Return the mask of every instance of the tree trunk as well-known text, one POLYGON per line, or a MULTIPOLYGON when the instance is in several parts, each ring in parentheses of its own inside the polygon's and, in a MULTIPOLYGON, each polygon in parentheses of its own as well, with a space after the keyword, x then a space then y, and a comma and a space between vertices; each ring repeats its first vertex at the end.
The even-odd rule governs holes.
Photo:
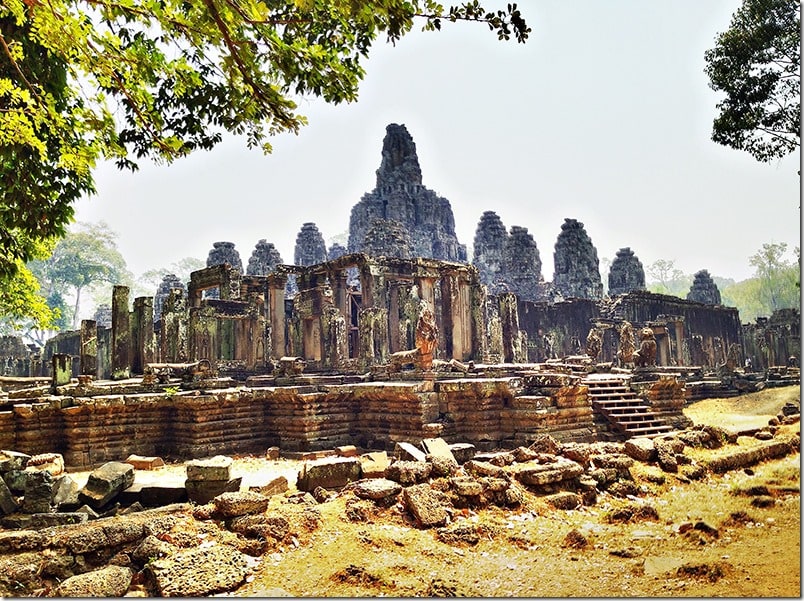
POLYGON ((82 287, 78 286, 76 288, 76 298, 74 307, 73 326, 73 330, 77 330, 79 327, 79 317, 80 301, 81 291, 82 287))

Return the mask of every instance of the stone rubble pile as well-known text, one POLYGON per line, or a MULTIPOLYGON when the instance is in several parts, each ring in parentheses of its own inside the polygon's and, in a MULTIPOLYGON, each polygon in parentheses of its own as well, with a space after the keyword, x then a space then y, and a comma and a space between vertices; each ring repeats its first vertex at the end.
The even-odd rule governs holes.
MULTIPOLYGON (((418 445, 400 442, 391 457, 385 450, 361 454, 350 444, 329 452, 309 453, 297 477, 295 493, 283 478, 244 491, 241 478, 233 478, 231 457, 220 456, 187 462, 182 501, 145 510, 144 488, 135 485, 135 466, 158 469, 162 461, 155 457, 131 457, 131 463, 110 461, 95 470, 81 489, 64 470, 63 458, 55 453, 32 456, 12 451, 0 451, 0 510, 5 531, 0 533, 0 592, 68 596, 204 596, 239 589, 264 554, 309 542, 322 521, 318 505, 344 496, 345 520, 364 521, 385 511, 403 512, 416 527, 434 529, 434 536, 447 545, 472 545, 478 542, 479 530, 462 518, 469 512, 492 506, 507 510, 516 509, 535 497, 559 511, 594 505, 601 494, 636 500, 646 492, 635 482, 631 471, 637 461, 653 465, 652 479, 662 483, 669 472, 681 483, 799 451, 800 437, 774 437, 779 427, 770 425, 753 433, 761 441, 749 448, 737 447, 737 434, 713 426, 695 427, 673 434, 615 442, 562 442, 548 434, 538 435, 528 446, 481 452, 469 443, 448 444, 440 437, 423 439, 418 445), (685 450, 694 446, 724 450, 715 458, 698 464, 685 450)), ((612 520, 651 519, 648 506, 635 502, 632 511, 610 516, 612 520)), ((573 384, 573 375, 559 381, 530 381, 531 387, 573 384)), ((701 536, 705 525, 690 524, 688 530, 701 536)), ((584 542, 568 535, 567 546, 579 546, 584 542)), ((176 484, 166 482, 162 493, 167 494, 176 484)))

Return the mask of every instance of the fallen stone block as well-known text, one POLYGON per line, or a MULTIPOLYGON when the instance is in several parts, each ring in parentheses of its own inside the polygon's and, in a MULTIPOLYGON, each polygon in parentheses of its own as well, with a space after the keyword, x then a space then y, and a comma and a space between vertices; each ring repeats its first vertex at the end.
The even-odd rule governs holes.
POLYGON ((48 513, 50 510, 53 487, 53 476, 47 471, 32 471, 26 473, 26 477, 24 494, 22 506, 22 511, 26 513, 48 513))
POLYGON ((716 473, 723 473, 731 470, 738 469, 757 464, 761 461, 768 459, 783 457, 791 452, 791 446, 788 441, 778 440, 773 440, 754 447, 742 449, 709 460, 705 464, 710 470, 716 473))
POLYGON ((205 504, 222 493, 239 491, 242 481, 242 477, 238 477, 233 479, 221 481, 211 480, 185 480, 185 487, 189 501, 201 505, 205 504))
POLYGON ((2 478, 10 490, 14 493, 20 495, 24 493, 25 484, 27 476, 26 471, 14 469, 3 474, 2 478))
POLYGON ((168 557, 149 562, 144 570, 151 582, 157 595, 165 597, 200 597, 235 589, 243 583, 249 572, 249 562, 246 555, 227 545, 218 545, 183 549, 174 553, 168 557))
POLYGON ((52 513, 43 513, 31 514, 29 523, 29 527, 34 529, 84 523, 88 521, 89 516, 83 512, 56 512, 52 513))
POLYGON ((456 477, 450 479, 450 485, 457 495, 465 497, 475 497, 480 495, 483 491, 483 487, 480 482, 470 477, 456 477))
POLYGON ((426 438, 421 441, 421 445, 427 455, 446 458, 451 460, 456 461, 454 456, 447 443, 441 438, 426 438))
POLYGON ((178 484, 166 484, 162 485, 154 484, 141 487, 139 502, 146 507, 158 507, 176 503, 184 502, 188 500, 188 495, 186 487, 178 484))
POLYGON ((8 487, 2 479, 0 479, 0 510, 4 516, 5 515, 13 513, 18 509, 18 505, 11 492, 8 487))
POLYGON ((476 447, 470 443, 455 443, 448 446, 457 463, 461 465, 472 459, 476 452, 476 447))
POLYGON ((635 460, 645 463, 656 460, 657 454, 656 448, 652 439, 644 437, 628 439, 624 444, 624 453, 635 460))
POLYGON ((541 486, 572 479, 580 476, 584 473, 584 469, 581 465, 566 459, 560 458, 555 463, 547 464, 523 464, 522 468, 516 472, 516 478, 524 484, 532 486, 541 486))
POLYGON ((52 488, 52 497, 51 501, 53 505, 57 507, 68 506, 78 507, 80 503, 79 498, 79 487, 73 478, 66 474, 62 474, 56 478, 52 488))
POLYGON ((123 490, 131 486, 134 482, 134 468, 130 464, 119 462, 108 462, 90 474, 86 484, 79 492, 79 500, 98 510, 107 505, 123 490))
POLYGON ((2 450, 0 453, 0 473, 5 474, 10 471, 15 470, 24 470, 31 456, 31 455, 10 450, 2 450))
POLYGON ((234 460, 230 457, 219 455, 209 459, 189 461, 186 465, 186 469, 187 479, 191 481, 215 481, 222 482, 231 480, 231 467, 234 460))
POLYGON ((392 463, 385 471, 385 477, 406 486, 424 481, 429 477, 432 469, 432 464, 426 462, 398 460, 392 463))
POLYGON ((356 482, 353 489, 356 496, 364 499, 381 500, 397 495, 401 492, 402 487, 399 483, 383 478, 375 478, 371 479, 364 479, 356 482))
POLYGON ((362 478, 380 478, 384 477, 386 468, 391 464, 390 458, 384 450, 379 452, 372 452, 361 455, 360 459, 361 467, 361 472, 362 478))
POLYGON ((100 569, 72 576, 63 581, 55 590, 55 595, 61 597, 122 597, 128 590, 131 584, 134 573, 130 568, 114 565, 110 565, 100 569))
POLYGON ((252 486, 248 489, 268 497, 283 493, 289 490, 289 485, 286 476, 278 476, 266 484, 252 486))
POLYGON ((419 484, 405 488, 402 493, 404 505, 412 514, 416 520, 418 526, 425 528, 444 525, 447 520, 448 514, 446 510, 446 501, 443 494, 431 489, 428 484, 419 484))
POLYGON ((312 491, 319 486, 326 489, 332 489, 341 488, 350 482, 358 481, 361 476, 361 467, 360 460, 355 457, 332 457, 305 463, 298 474, 296 485, 299 491, 312 491))
POLYGON ((165 465, 165 461, 160 457, 142 456, 131 454, 124 462, 132 465, 135 469, 142 470, 152 470, 165 465))
POLYGON ((397 459, 408 461, 419 461, 424 462, 426 459, 426 454, 412 444, 405 442, 399 442, 395 444, 394 455, 397 459))
POLYGON ((266 510, 270 502, 269 498, 259 493, 251 491, 236 492, 225 492, 211 500, 218 514, 225 518, 237 517, 243 515, 263 513, 266 510))
POLYGON ((274 446, 267 448, 265 458, 269 460, 278 460, 280 457, 280 451, 279 447, 274 446))
POLYGON ((25 468, 26 471, 36 470, 41 471, 48 471, 52 476, 57 476, 65 472, 65 466, 63 456, 57 453, 45 453, 36 455, 30 457, 25 468))
POLYGON ((344 446, 338 446, 335 450, 338 456, 345 457, 355 457, 359 455, 358 449, 353 445, 346 445, 344 446))

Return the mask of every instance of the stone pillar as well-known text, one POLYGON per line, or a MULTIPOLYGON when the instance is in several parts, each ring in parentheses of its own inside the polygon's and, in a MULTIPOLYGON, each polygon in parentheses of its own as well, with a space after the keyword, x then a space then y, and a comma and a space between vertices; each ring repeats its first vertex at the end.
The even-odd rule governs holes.
POLYGON ((55 394, 56 387, 65 385, 70 383, 72 372, 72 359, 71 355, 60 353, 55 353, 51 359, 51 388, 55 394))
POLYGON ((268 355, 273 358, 278 359, 286 355, 285 309, 285 294, 286 278, 273 278, 269 281, 268 290, 267 308, 269 324, 271 336, 271 346, 268 355))
POLYGON ((129 288, 125 286, 113 286, 112 311, 112 379, 124 379, 130 377, 131 369, 131 339, 129 305, 129 288))
POLYGON ((131 327, 133 347, 132 372, 136 374, 143 374, 146 364, 154 362, 155 349, 153 320, 154 310, 152 297, 137 297, 134 301, 134 309, 131 327))
POLYGON ((186 362, 188 357, 187 348, 187 309, 182 289, 171 289, 162 304, 159 355, 161 362, 175 363, 186 362))
POLYGON ((97 359, 98 350, 97 329, 97 322, 93 320, 82 320, 80 331, 80 374, 97 377, 98 360, 97 359))
POLYGON ((513 363, 521 353, 519 346, 521 343, 519 332, 519 325, 517 299, 516 295, 512 293, 504 293, 499 295, 500 318, 502 326, 503 354, 503 363, 513 363))

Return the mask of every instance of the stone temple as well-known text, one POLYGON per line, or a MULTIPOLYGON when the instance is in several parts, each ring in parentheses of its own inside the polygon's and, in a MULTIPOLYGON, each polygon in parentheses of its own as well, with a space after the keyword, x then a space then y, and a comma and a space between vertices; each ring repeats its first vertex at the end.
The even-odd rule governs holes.
POLYGON ((597 251, 585 230, 583 224, 576 219, 566 218, 555 244, 554 257, 554 277, 553 284, 564 298, 574 298, 601 299, 603 295, 603 286, 599 270, 599 263, 597 251))
POLYGON ((608 278, 608 292, 609 296, 627 293, 636 290, 646 290, 645 277, 644 270, 642 264, 629 247, 619 249, 615 258, 611 265, 608 278))
POLYGON ((707 270, 701 270, 695 274, 693 283, 687 296, 687 300, 713 305, 721 305, 721 295, 715 283, 707 270))
MULTIPOLYGON (((373 191, 366 194, 352 209, 350 218, 348 248, 349 252, 365 252, 372 241, 365 238, 377 219, 384 220, 387 224, 398 223, 410 234, 412 256, 462 262, 467 260, 466 247, 458 242, 455 231, 454 215, 449 201, 424 186, 415 144, 405 125, 389 124, 386 129, 386 135, 383 142, 381 164, 376 173, 376 185, 373 191)), ((374 239, 380 238, 375 231, 374 239)))

